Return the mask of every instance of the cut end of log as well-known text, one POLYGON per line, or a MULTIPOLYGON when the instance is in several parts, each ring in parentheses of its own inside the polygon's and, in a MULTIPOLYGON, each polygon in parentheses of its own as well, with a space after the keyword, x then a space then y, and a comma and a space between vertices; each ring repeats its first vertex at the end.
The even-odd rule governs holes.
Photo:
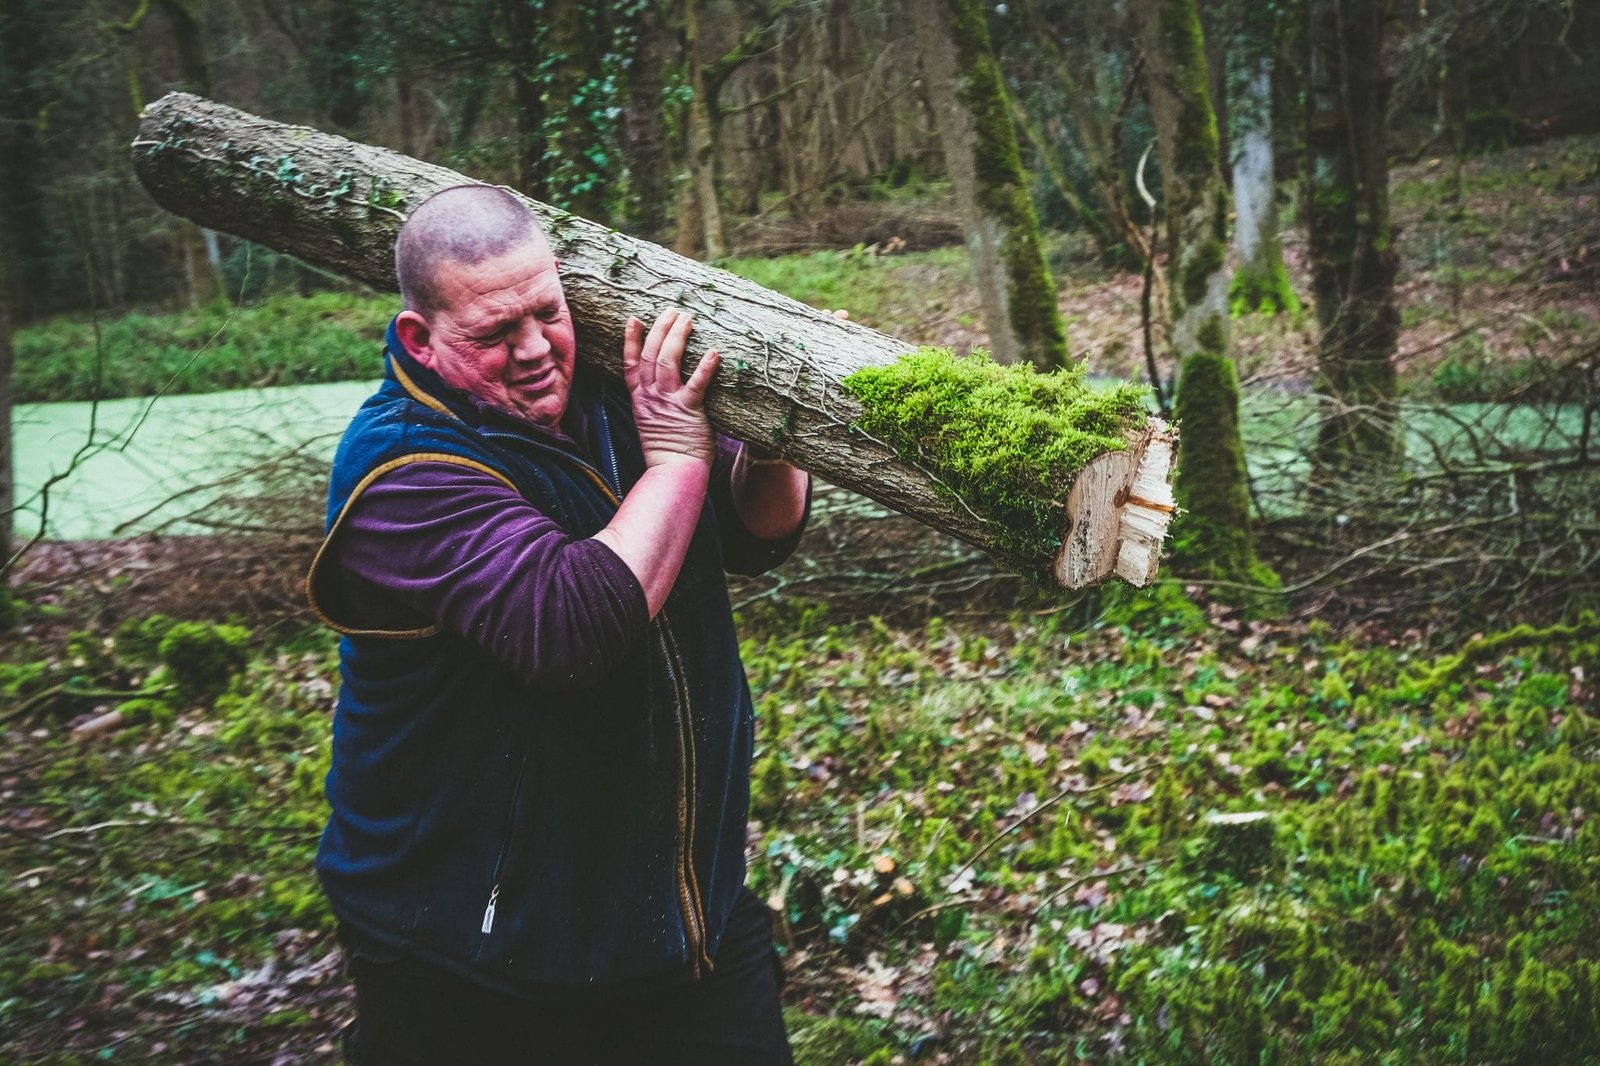
POLYGON ((1054 564, 1055 577, 1062 587, 1078 590, 1114 575, 1140 588, 1150 584, 1158 570, 1161 551, 1175 507, 1170 482, 1178 439, 1176 430, 1159 418, 1151 418, 1142 433, 1124 451, 1108 453, 1088 464, 1075 481, 1067 499, 1068 530, 1054 564))

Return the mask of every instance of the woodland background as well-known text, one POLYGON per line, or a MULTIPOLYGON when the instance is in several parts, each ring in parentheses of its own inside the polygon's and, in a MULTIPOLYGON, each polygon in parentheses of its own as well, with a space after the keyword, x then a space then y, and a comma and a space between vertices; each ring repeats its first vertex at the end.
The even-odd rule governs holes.
POLYGON ((288 438, 275 413, 250 434, 239 469, 165 470, 164 507, 97 519, 85 471, 196 418, 185 402, 213 393, 265 411, 269 392, 374 379, 392 298, 156 209, 134 178, 128 149, 143 104, 177 88, 436 161, 698 257, 908 340, 1152 383, 1152 403, 1182 418, 1185 443, 1169 581, 1061 599, 1030 587, 965 547, 843 492, 822 491, 798 559, 735 592, 760 722, 749 880, 772 905, 791 977, 787 1015, 800 1062, 1584 1062, 1600 1053, 1600 743, 1594 671, 1600 647, 1600 5, 1586 0, 1176 0, 559 2, 555 0, 45 0, 0 12, 0 440, 39 441, 0 464, 0 508, 12 519, 0 680, 0 1059, 23 1062, 330 1062, 350 998, 312 870, 337 662, 296 590, 319 525, 327 438, 288 438))

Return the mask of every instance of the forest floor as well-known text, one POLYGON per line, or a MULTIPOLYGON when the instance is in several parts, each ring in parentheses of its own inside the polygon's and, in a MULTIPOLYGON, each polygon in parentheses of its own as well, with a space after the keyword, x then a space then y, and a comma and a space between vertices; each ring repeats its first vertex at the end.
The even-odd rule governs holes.
MULTIPOLYGON (((905 548, 824 500, 808 557, 850 559, 867 577, 846 587, 813 582, 803 559, 781 583, 740 586, 742 646, 760 716, 749 881, 774 909, 790 975, 787 1017, 800 1063, 1315 1062, 1582 1062, 1600 1055, 1600 622, 1576 612, 1563 624, 1473 635, 1474 617, 1453 618, 1454 644, 1431 651, 1414 618, 1332 627, 1304 610, 1263 621, 1172 583, 1056 604, 939 561, 946 592, 878 577, 905 548)), ((22 621, 0 650, 0 1062, 288 1063, 337 1061, 335 1032, 351 1015, 350 993, 312 869, 337 672, 331 642, 294 611, 295 545, 244 558, 219 539, 44 546, 24 570, 22 621), (123 727, 86 733, 85 724, 119 709, 123 727)), ((1600 139, 1585 137, 1469 161, 1458 205, 1442 203, 1445 166, 1423 161, 1395 173, 1408 388, 1469 399, 1518 387, 1520 366, 1591 357, 1600 334, 1600 139)), ((134 394, 369 376, 389 300, 328 294, 175 316, 130 316, 102 324, 98 361, 89 323, 60 321, 18 335, 20 398, 81 399, 97 386, 134 394), (310 327, 329 358, 311 368, 295 361, 310 327)), ((730 263, 756 280, 918 342, 982 343, 961 248, 891 255, 863 248, 730 263)), ((1138 277, 1111 277, 1068 240, 1052 251, 1075 349, 1100 373, 1140 375, 1138 277)), ((1300 390, 1310 381, 1313 322, 1288 316, 1237 319, 1234 332, 1248 378, 1300 390)), ((1304 293, 1303 253, 1290 232, 1287 257, 1304 293)))

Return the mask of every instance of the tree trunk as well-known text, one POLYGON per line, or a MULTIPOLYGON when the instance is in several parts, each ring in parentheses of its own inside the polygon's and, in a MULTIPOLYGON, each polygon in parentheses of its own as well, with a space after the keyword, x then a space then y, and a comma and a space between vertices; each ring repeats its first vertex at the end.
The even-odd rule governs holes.
POLYGON ((1397 262, 1388 207, 1388 169, 1384 123, 1389 84, 1381 61, 1387 0, 1310 0, 1307 6, 1310 61, 1307 94, 1307 216, 1316 310, 1321 329, 1319 388, 1327 403, 1315 455, 1318 471, 1327 473, 1395 462, 1401 449, 1394 406, 1396 383, 1393 359, 1400 321, 1393 297, 1397 262))
MULTIPOLYGON (((1054 29, 1034 0, 1024 0, 1023 8, 1035 38, 1054 76, 1069 101, 1070 119, 1083 160, 1100 204, 1101 223, 1106 233, 1100 251, 1109 264, 1131 271, 1143 270, 1150 251, 1148 238, 1130 214, 1123 173, 1120 131, 1122 116, 1103 108, 1095 65, 1103 54, 1116 50, 1121 26, 1114 13, 1087 9, 1082 13, 1087 22, 1084 33, 1076 34, 1068 51, 1057 41, 1054 29)), ((1096 241, 1103 240, 1096 229, 1096 241)))
MULTIPOLYGON (((203 95, 211 94, 211 79, 202 25, 193 4, 184 0, 161 0, 159 6, 171 26, 184 88, 203 95)), ((201 307, 220 300, 223 294, 221 262, 215 234, 192 225, 180 225, 177 237, 180 257, 183 263, 192 307, 201 307)), ((136 111, 143 106, 136 100, 134 106, 136 111)))
POLYGON ((1235 210, 1234 247, 1237 263, 1230 285, 1230 304, 1234 314, 1296 312, 1300 307, 1285 269, 1279 237, 1272 137, 1272 60, 1267 53, 1248 61, 1232 111, 1235 128, 1232 182, 1235 210))
POLYGON ((6 32, 0 34, 0 239, 6 244, 0 253, 9 257, 12 279, 12 317, 21 324, 50 312, 59 303, 52 251, 51 229, 45 214, 43 184, 45 177, 38 123, 49 102, 49 91, 38 65, 45 48, 49 16, 37 6, 23 4, 6 19, 6 32))
POLYGON ((1056 288, 1042 254, 1038 224, 1021 167, 1012 116, 979 5, 973 0, 935 0, 915 18, 929 99, 940 131, 947 168, 967 232, 967 244, 983 306, 993 356, 1000 362, 1028 362, 1045 371, 1066 365, 1068 354, 1065 325, 1058 308, 1056 288))
POLYGON ((721 82, 708 77, 701 0, 685 0, 685 57, 692 96, 688 104, 687 153, 689 176, 688 194, 693 198, 691 209, 680 215, 679 248, 694 248, 707 259, 718 260, 727 254, 726 230, 720 206, 717 172, 718 162, 718 121, 716 96, 721 82), (684 220, 694 220, 698 230, 687 239, 681 228, 684 220))
MULTIPOLYGON (((981 502, 952 499, 937 477, 855 428, 864 411, 841 381, 860 368, 892 364, 909 350, 903 343, 859 325, 842 321, 741 279, 545 205, 532 203, 562 264, 563 281, 577 328, 580 357, 587 365, 619 378, 623 325, 630 314, 649 321, 666 306, 682 306, 697 315, 696 349, 720 349, 724 361, 707 402, 711 419, 723 432, 770 448, 818 475, 993 552, 1007 531, 983 513, 981 502)), ((285 126, 184 94, 171 94, 148 108, 132 150, 136 172, 158 204, 384 289, 393 290, 392 246, 406 211, 435 191, 467 182, 453 171, 302 127, 285 126)), ((1038 544, 1025 559, 1012 552, 1006 560, 1024 573, 1077 588, 1115 572, 1141 585, 1151 578, 1170 507, 1163 497, 1174 437, 1153 419, 1147 429, 1130 431, 1128 450, 1113 450, 1086 465, 1071 486, 1072 504, 1052 500, 1047 506, 1062 507, 1062 544, 1038 544)))
POLYGON ((666 44, 662 27, 663 15, 654 1, 645 5, 634 26, 636 36, 628 76, 626 105, 621 118, 621 144, 627 167, 629 195, 625 210, 631 232, 646 240, 657 241, 665 230, 670 182, 663 124, 665 56, 666 44))
POLYGON ((1203 38, 1195 0, 1143 0, 1138 9, 1139 33, 1162 170, 1168 241, 1172 356, 1182 365, 1174 408, 1185 430, 1175 488, 1185 514, 1182 534, 1188 563, 1208 575, 1229 581, 1250 582, 1257 569, 1250 528, 1248 480, 1239 428, 1239 399, 1236 373, 1229 354, 1226 258, 1228 199, 1222 178, 1217 124, 1211 103, 1203 38))
POLYGON ((544 7, 548 47, 552 60, 548 91, 553 131, 548 148, 551 161, 550 198, 554 203, 581 216, 598 221, 607 221, 607 144, 600 118, 611 102, 602 82, 605 55, 612 37, 604 4, 585 5, 576 0, 555 0, 544 7))
POLYGON ((542 78, 539 71, 544 43, 543 24, 533 0, 502 0, 502 12, 511 49, 518 188, 525 196, 541 199, 549 199, 548 173, 546 163, 548 152, 542 78))

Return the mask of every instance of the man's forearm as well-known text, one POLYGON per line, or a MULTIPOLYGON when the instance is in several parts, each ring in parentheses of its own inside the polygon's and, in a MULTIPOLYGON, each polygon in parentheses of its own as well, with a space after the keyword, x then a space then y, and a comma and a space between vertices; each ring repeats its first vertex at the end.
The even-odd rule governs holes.
POLYGON ((737 455, 731 472, 731 487, 735 511, 742 524, 756 537, 766 540, 780 540, 793 535, 804 518, 809 475, 804 471, 780 460, 759 458, 747 444, 737 455))
POLYGON ((643 587, 650 617, 654 618, 663 606, 675 582, 699 519, 709 482, 710 463, 685 461, 650 466, 628 492, 612 521, 592 538, 606 544, 628 567, 643 587))

